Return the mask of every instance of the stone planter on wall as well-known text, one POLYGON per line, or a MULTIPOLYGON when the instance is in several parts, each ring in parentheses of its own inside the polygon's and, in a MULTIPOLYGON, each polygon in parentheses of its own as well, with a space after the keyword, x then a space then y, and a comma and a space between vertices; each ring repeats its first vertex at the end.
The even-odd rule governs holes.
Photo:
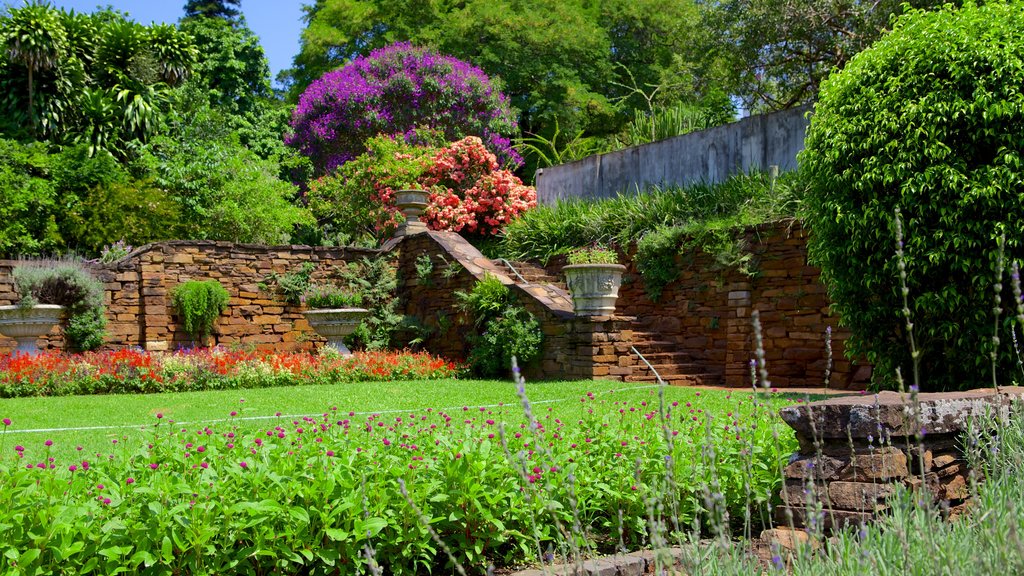
POLYGON ((567 285, 573 299, 574 309, 575 314, 579 316, 609 316, 613 315, 620 285, 625 266, 617 264, 576 264, 563 267, 567 285))
POLYGON ((45 304, 41 304, 29 308, 25 308, 15 305, 0 306, 0 334, 15 339, 18 344, 15 352, 36 356, 40 351, 36 343, 38 339, 46 335, 59 320, 64 310, 63 306, 45 304))
POLYGON ((336 349, 342 356, 349 356, 352 352, 344 345, 343 338, 353 333, 362 320, 370 314, 369 310, 360 308, 339 308, 337 309, 318 309, 308 310, 303 313, 312 328, 320 335, 327 339, 327 346, 336 349))
POLYGON ((397 207, 406 218, 406 222, 402 224, 396 233, 396 236, 405 236, 427 231, 428 229, 425 223, 419 219, 429 204, 429 193, 424 190, 400 190, 395 193, 395 202, 397 207))

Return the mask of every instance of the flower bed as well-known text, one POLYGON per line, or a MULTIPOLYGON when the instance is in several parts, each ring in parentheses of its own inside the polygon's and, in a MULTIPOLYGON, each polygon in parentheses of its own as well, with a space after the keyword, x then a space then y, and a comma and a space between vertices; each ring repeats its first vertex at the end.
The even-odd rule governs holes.
POLYGON ((252 351, 235 351, 213 348, 189 350, 163 354, 127 349, 71 355, 51 351, 35 357, 17 354, 0 358, 0 397, 49 396, 103 393, 146 393, 289 386, 304 384, 327 384, 345 382, 452 378, 459 369, 455 364, 426 353, 402 352, 359 352, 350 357, 302 352, 279 353, 252 351))
POLYGON ((727 509, 736 515, 750 503, 757 507, 774 491, 780 463, 796 445, 788 429, 766 425, 772 411, 746 394, 716 407, 667 403, 662 414, 655 395, 643 400, 588 394, 580 398, 578 410, 539 408, 530 421, 519 407, 469 408, 366 415, 332 409, 317 418, 285 419, 256 427, 239 414, 215 425, 182 427, 157 414, 145 439, 116 441, 109 453, 78 454, 72 461, 56 461, 50 454, 58 449, 40 436, 29 447, 0 445, 0 543, 7 560, 27 572, 109 573, 116 568, 132 573, 273 573, 346 574, 367 572, 368 556, 394 574, 448 573, 447 558, 428 530, 428 525, 470 572, 482 573, 490 562, 501 566, 537 557, 537 548, 561 550, 571 532, 587 550, 607 550, 620 540, 631 549, 646 544, 650 516, 664 528, 675 511, 682 527, 697 515, 721 518, 727 509))

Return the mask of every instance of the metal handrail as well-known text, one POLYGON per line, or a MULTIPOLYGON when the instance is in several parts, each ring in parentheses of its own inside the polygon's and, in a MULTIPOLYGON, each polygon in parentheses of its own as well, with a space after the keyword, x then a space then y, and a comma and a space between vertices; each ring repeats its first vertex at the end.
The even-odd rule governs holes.
POLYGON ((501 262, 509 268, 512 272, 522 283, 526 284, 530 284, 515 268, 509 261, 503 258, 497 258, 496 260, 501 262))
POLYGON ((629 347, 647 366, 651 370, 655 376, 659 385, 665 385, 664 381, 660 375, 654 367, 634 346, 629 347))

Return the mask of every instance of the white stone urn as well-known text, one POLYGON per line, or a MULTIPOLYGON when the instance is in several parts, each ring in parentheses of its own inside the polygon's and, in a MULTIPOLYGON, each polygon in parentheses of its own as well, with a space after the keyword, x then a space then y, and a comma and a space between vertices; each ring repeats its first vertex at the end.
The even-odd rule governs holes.
POLYGON ((400 190, 395 193, 395 201, 398 208, 406 218, 405 222, 396 232, 396 236, 405 236, 427 231, 427 225, 419 219, 426 209, 429 204, 429 192, 424 190, 400 190))
POLYGON ((351 351, 344 345, 343 338, 351 334, 366 316, 370 314, 369 310, 361 308, 336 308, 332 309, 313 309, 302 312, 312 328, 320 335, 327 339, 327 346, 333 348, 343 356, 351 356, 351 351))
POLYGON ((573 299, 574 311, 578 316, 609 316, 613 315, 620 285, 625 266, 618 264, 574 264, 563 267, 567 285, 573 299))
POLYGON ((17 344, 16 352, 34 356, 40 353, 37 343, 38 339, 46 335, 59 321, 64 310, 63 306, 48 304, 41 304, 31 307, 23 307, 16 305, 10 305, 0 306, 0 334, 15 339, 17 344))

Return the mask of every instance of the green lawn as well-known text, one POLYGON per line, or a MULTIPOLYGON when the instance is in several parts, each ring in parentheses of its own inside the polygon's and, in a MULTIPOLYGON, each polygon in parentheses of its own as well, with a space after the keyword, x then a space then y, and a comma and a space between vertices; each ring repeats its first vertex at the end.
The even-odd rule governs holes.
MULTIPOLYGON (((198 424, 231 418, 232 411, 240 425, 264 426, 280 412, 283 418, 321 415, 336 406, 339 413, 418 412, 428 409, 462 410, 464 406, 478 410, 480 406, 487 407, 507 420, 523 418, 519 399, 513 382, 492 380, 434 380, 378 383, 349 383, 332 385, 137 395, 103 395, 0 400, 0 418, 10 418, 12 423, 2 438, 4 460, 12 456, 11 446, 19 445, 38 450, 46 440, 54 441, 50 452, 60 461, 71 459, 80 445, 84 454, 93 455, 109 451, 114 441, 143 433, 157 422, 156 414, 162 414, 161 426, 173 421, 193 429, 198 424)), ((657 403, 657 388, 604 381, 560 381, 527 384, 527 393, 537 412, 550 410, 555 417, 565 419, 582 415, 580 398, 588 393, 636 404, 644 401, 657 403)), ((750 401, 750 391, 697 390, 692 388, 668 387, 665 392, 666 402, 691 403, 695 408, 713 413, 733 411, 750 401)), ((769 403, 774 409, 795 401, 786 394, 769 395, 769 403)))

